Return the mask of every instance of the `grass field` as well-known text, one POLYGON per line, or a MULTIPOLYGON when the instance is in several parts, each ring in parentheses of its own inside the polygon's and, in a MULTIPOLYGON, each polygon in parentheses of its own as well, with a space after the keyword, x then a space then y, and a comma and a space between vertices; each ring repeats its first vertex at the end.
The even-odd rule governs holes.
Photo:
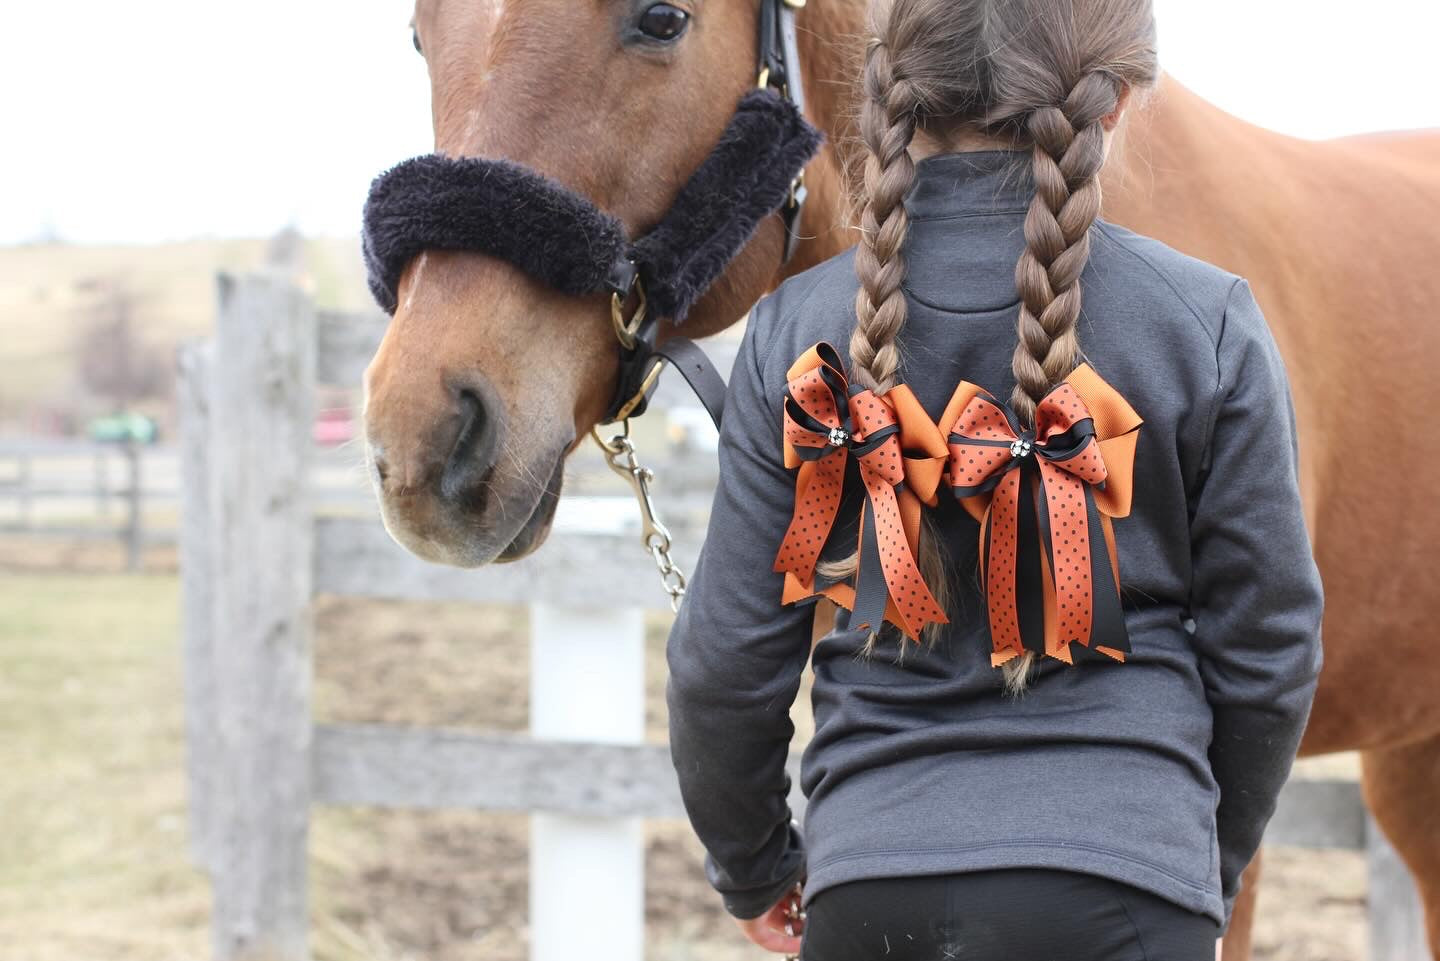
POLYGON ((0 954, 16 961, 198 958, 204 954, 208 908, 207 885, 187 864, 177 633, 176 579, 172 576, 70 576, 13 574, 0 578, 0 750, 0 811, 0 954))
MULTIPOLYGON (((46 571, 34 549, 17 552, 0 544, 0 863, 0 958, 4 961, 167 961, 208 957, 208 885, 188 861, 175 576, 46 571)), ((517 814, 318 809, 311 838, 312 946, 318 961, 523 961, 526 949, 526 818, 517 814)), ((467 726, 519 731, 526 725, 528 660, 524 610, 328 599, 316 604, 316 713, 322 719, 467 726)), ((1363 860, 1357 852, 1269 851, 1259 936, 1261 961, 1357 961, 1364 957, 1363 860)), ((700 875, 700 850, 683 821, 647 823, 647 961, 753 961, 761 955, 741 940, 700 875)), ((664 737, 663 642, 666 619, 651 622, 647 687, 647 736, 664 737)), ((58 553, 55 557, 103 571, 107 557, 58 553)), ((802 735, 809 728, 804 692, 795 716, 802 735)), ((1349 762, 1320 761, 1331 769, 1349 762)))

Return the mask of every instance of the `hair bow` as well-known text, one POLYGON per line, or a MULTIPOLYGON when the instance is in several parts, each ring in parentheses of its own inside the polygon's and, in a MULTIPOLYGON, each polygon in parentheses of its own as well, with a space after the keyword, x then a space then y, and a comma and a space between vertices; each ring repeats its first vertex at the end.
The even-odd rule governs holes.
POLYGON ((980 523, 980 566, 992 644, 992 665, 998 666, 1029 649, 1073 664, 1072 643, 1122 662, 1130 646, 1120 603, 1118 562, 1111 519, 1129 514, 1134 450, 1141 419, 1125 400, 1084 363, 1038 403, 1034 430, 1025 429, 1013 411, 977 386, 962 382, 940 422, 949 425, 947 474, 953 493, 980 523))
POLYGON ((900 385, 880 395, 847 382, 837 350, 824 342, 809 349, 789 370, 784 407, 785 463, 798 468, 794 514, 774 562, 774 571, 786 573, 783 601, 788 603, 821 594, 852 610, 850 626, 868 625, 874 631, 887 619, 914 640, 929 622, 947 623, 946 617, 919 573, 914 554, 919 535, 921 501, 934 504, 946 454, 943 437, 907 388, 900 385), (859 567, 854 588, 839 584, 815 591, 814 569, 832 528, 839 505, 848 458, 854 455, 866 493, 860 532, 859 567))

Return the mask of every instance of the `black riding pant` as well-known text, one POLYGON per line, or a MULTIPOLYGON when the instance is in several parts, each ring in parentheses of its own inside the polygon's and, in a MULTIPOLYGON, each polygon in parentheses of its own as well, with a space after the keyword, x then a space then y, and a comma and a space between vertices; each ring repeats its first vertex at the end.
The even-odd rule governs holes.
POLYGON ((1151 893, 1107 878, 1060 870, 1018 868, 926 876, 883 878, 842 883, 816 894, 807 909, 800 961, 1213 961, 1220 926, 1210 917, 1193 913, 1151 893))

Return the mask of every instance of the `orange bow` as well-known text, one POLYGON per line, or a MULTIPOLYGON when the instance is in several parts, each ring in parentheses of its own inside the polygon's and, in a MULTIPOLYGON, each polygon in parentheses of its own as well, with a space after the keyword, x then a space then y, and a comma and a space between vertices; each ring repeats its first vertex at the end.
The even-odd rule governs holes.
POLYGON ((798 468, 794 514, 774 563, 774 571, 786 573, 782 602, 789 603, 822 594, 852 611, 850 626, 876 629, 883 618, 915 640, 928 622, 948 622, 920 574, 915 560, 921 501, 934 504, 946 454, 943 438, 908 389, 901 384, 881 395, 848 384, 837 351, 823 342, 808 350, 788 371, 784 418, 785 466, 798 468), (867 494, 860 534, 859 568, 854 589, 840 583, 815 591, 813 572, 838 510, 848 457, 854 453, 867 494))
POLYGON ((1024 430, 1014 412, 977 386, 962 381, 940 421, 948 426, 949 458, 947 472, 953 493, 980 523, 980 560, 992 645, 992 665, 998 666, 1029 649, 1073 664, 1073 642, 1122 662, 1129 647, 1119 596, 1119 573, 1111 519, 1129 514, 1134 450, 1141 419, 1117 392, 1084 363, 1037 404, 1035 430, 1024 430), (1093 539, 1096 528, 1104 537, 1093 539))

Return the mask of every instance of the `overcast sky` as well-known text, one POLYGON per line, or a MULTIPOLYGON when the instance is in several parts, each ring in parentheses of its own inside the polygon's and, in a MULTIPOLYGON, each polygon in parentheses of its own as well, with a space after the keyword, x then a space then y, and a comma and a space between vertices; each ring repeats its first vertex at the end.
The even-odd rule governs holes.
MULTIPOLYGON (((407 0, 58 0, 16 0, 0 18, 0 244, 54 234, 71 242, 153 242, 202 235, 263 236, 290 222, 309 233, 354 234, 368 181, 384 166, 431 148, 427 77, 409 38, 407 0)), ((1368 130, 1440 126, 1440 84, 1433 38, 1440 34, 1440 5, 1433 0, 1156 0, 1163 64, 1175 76, 1232 113, 1300 137, 1327 137, 1368 130)))

